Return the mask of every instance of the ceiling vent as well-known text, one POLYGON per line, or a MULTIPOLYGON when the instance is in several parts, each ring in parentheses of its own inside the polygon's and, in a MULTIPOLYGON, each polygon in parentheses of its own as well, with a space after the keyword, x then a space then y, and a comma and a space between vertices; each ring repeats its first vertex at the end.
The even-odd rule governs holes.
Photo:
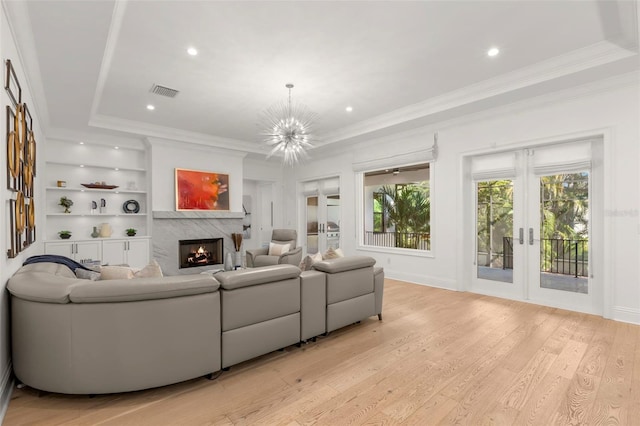
POLYGON ((173 98, 180 92, 177 90, 173 89, 163 86, 155 84, 154 83, 150 91, 150 92, 155 94, 171 98, 173 98))

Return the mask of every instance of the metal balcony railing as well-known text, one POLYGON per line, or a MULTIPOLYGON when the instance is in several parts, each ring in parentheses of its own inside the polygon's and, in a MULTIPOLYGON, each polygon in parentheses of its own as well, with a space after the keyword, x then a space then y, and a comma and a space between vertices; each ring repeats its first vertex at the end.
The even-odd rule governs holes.
MULTIPOLYGON (((565 275, 571 275, 575 277, 588 277, 588 240, 554 239, 541 239, 541 272, 555 273, 565 275)), ((503 269, 513 269, 513 237, 503 237, 503 269)))
POLYGON ((430 250, 430 235, 426 233, 377 232, 365 231, 365 239, 364 244, 367 245, 382 247, 395 247, 422 250, 430 250))

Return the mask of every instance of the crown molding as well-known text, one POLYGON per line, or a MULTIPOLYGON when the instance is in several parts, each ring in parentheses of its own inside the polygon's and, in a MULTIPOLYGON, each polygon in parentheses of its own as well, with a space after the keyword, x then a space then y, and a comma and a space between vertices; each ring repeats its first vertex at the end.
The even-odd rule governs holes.
POLYGON ((413 141, 428 141, 433 133, 437 132, 446 134, 447 129, 454 127, 509 114, 515 114, 532 109, 562 102, 569 102, 610 92, 614 90, 629 88, 638 88, 640 84, 640 75, 637 71, 618 75, 577 86, 495 106, 427 124, 418 126, 411 129, 399 130, 388 135, 373 134, 365 140, 361 138, 339 144, 320 146, 310 151, 310 155, 320 159, 344 155, 357 150, 365 152, 372 146, 388 146, 390 156, 397 152, 397 148, 413 141))
POLYGON ((99 133, 95 131, 85 131, 62 128, 48 128, 46 134, 47 139, 56 140, 61 140, 71 142, 84 142, 90 144, 110 146, 117 145, 121 147, 136 150, 144 150, 144 146, 142 138, 133 137, 129 135, 122 135, 111 133, 99 133))
POLYGON ((609 42, 603 41, 558 57, 552 58, 522 69, 452 91, 409 106, 398 109, 341 129, 320 136, 322 142, 318 147, 373 132, 438 113, 473 103, 530 86, 617 61, 637 55, 637 51, 631 51, 609 42))
POLYGON ((230 150, 248 152, 263 153, 259 146, 248 142, 235 139, 219 137, 195 132, 190 132, 174 128, 143 123, 136 121, 123 119, 102 115, 93 115, 89 121, 89 125, 94 127, 135 134, 146 137, 154 137, 160 139, 166 139, 222 148, 230 150))
POLYGON ((152 148, 157 146, 162 147, 176 148, 177 147, 184 146, 190 150, 199 150, 210 154, 213 153, 223 155, 227 158, 231 157, 243 159, 249 154, 245 151, 232 150, 206 144, 197 144, 187 141, 177 141, 172 139, 153 137, 145 137, 144 139, 145 145, 152 148))

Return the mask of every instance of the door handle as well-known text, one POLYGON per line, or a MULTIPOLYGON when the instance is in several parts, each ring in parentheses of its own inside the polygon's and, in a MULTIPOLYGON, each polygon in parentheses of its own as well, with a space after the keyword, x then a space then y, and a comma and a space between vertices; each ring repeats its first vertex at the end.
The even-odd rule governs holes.
POLYGON ((534 243, 534 232, 533 228, 529 228, 529 245, 533 245, 534 243))
POLYGON ((524 230, 521 226, 521 228, 519 228, 519 244, 523 245, 524 243, 524 230))

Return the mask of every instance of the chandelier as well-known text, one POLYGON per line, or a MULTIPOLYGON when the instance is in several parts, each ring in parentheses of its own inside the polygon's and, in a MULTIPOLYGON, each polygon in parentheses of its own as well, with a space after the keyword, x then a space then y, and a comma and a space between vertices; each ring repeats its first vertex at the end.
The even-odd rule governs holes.
POLYGON ((291 98, 291 89, 295 86, 289 83, 284 86, 289 90, 288 101, 286 102, 275 104, 267 109, 263 114, 263 120, 264 130, 261 134, 265 137, 264 142, 271 150, 267 156, 269 158, 274 155, 283 155, 285 165, 293 166, 302 159, 308 157, 306 150, 313 147, 311 143, 312 139, 311 131, 312 127, 312 121, 317 116, 304 105, 300 104, 296 104, 292 105, 291 98))

